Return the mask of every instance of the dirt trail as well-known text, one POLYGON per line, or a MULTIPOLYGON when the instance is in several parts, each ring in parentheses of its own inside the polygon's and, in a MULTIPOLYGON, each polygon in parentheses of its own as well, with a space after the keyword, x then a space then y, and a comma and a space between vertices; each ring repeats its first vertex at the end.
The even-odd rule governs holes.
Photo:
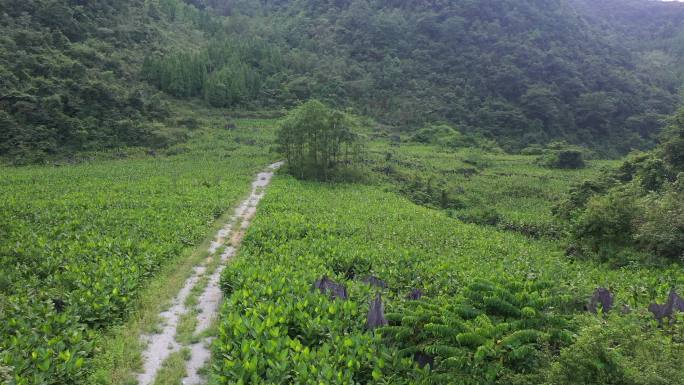
POLYGON ((250 196, 237 207, 233 215, 222 229, 220 229, 209 247, 209 258, 200 265, 195 267, 192 274, 174 299, 170 308, 159 314, 163 327, 160 333, 140 336, 142 340, 147 343, 146 349, 143 353, 143 370, 138 376, 138 385, 149 385, 153 383, 164 361, 172 354, 188 347, 191 353, 190 359, 186 361, 186 376, 183 380, 183 385, 193 385, 202 384, 204 380, 198 371, 208 363, 211 355, 209 347, 213 337, 208 337, 190 345, 184 345, 176 341, 176 333, 181 317, 191 311, 197 310, 197 323, 194 335, 200 335, 208 329, 216 318, 218 307, 222 297, 219 285, 220 276, 227 262, 235 253, 244 234, 256 212, 256 207, 265 194, 265 189, 271 181, 274 171, 282 166, 282 161, 269 166, 266 171, 259 173, 253 182, 250 196), (208 283, 199 296, 196 305, 191 308, 186 306, 185 303, 193 288, 207 273, 207 267, 213 258, 220 257, 221 262, 208 278, 208 283), (223 251, 219 257, 215 254, 223 247, 223 251))

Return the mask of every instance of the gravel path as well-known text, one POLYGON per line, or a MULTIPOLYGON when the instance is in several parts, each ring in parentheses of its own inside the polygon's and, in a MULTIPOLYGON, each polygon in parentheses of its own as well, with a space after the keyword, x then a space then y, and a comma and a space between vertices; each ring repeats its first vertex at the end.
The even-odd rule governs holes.
POLYGON ((165 360, 172 354, 186 347, 190 350, 191 354, 186 363, 186 376, 183 380, 183 385, 197 385, 205 382, 199 372, 208 362, 211 356, 210 347, 212 336, 190 345, 184 345, 175 340, 176 333, 181 317, 193 310, 197 310, 197 324, 194 335, 200 335, 208 329, 215 319, 222 296, 219 284, 221 274, 226 263, 236 252, 244 233, 249 226, 256 212, 256 207, 265 194, 265 189, 269 185, 275 171, 282 166, 282 161, 271 165, 263 172, 259 173, 253 182, 250 196, 237 207, 233 215, 223 228, 219 230, 209 249, 210 256, 205 262, 194 268, 192 274, 174 299, 170 308, 159 315, 163 326, 160 333, 140 336, 147 346, 143 354, 143 370, 138 376, 138 385, 152 385, 165 360), (208 283, 199 296, 196 305, 192 308, 186 307, 185 303, 194 286, 207 275, 207 267, 212 258, 221 258, 221 263, 208 277, 208 283), (223 247, 223 251, 219 257, 215 254, 223 247))

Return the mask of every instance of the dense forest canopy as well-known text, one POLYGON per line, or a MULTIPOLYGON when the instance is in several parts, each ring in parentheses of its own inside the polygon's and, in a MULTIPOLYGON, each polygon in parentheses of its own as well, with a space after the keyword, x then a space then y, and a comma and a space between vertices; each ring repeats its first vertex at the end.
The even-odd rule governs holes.
POLYGON ((677 63, 684 51, 684 4, 639 0, 509 0, 449 1, 421 0, 261 0, 127 0, 114 3, 55 0, 2 0, 0 52, 0 125, 0 155, 29 160, 56 153, 132 145, 157 146, 183 138, 160 128, 169 125, 169 112, 157 90, 178 98, 200 98, 213 107, 236 109, 290 108, 313 97, 337 107, 350 107, 396 129, 411 131, 436 123, 450 123, 464 132, 486 135, 511 152, 560 139, 597 149, 606 156, 652 146, 665 118, 678 104, 682 73, 677 63))
POLYGON ((278 95, 286 99, 316 97, 336 103, 355 106, 361 113, 377 117, 386 123, 403 128, 415 128, 427 122, 447 121, 467 130, 483 132, 510 149, 560 138, 576 143, 622 151, 650 145, 665 115, 671 114, 677 102, 681 80, 673 63, 682 46, 684 7, 680 4, 667 4, 642 1, 585 2, 581 0, 563 1, 479 1, 457 2, 419 1, 206 1, 194 0, 195 4, 229 15, 229 29, 246 36, 260 36, 290 51, 278 95), (618 18, 604 9, 625 8, 624 15, 618 18))
POLYGON ((0 0, 0 155, 19 163, 39 161, 52 154, 126 146, 159 146, 175 139, 166 132, 161 132, 152 122, 165 119, 169 113, 156 89, 139 80, 143 54, 156 47, 171 49, 188 44, 192 31, 204 25, 203 13, 181 2, 170 0, 77 1, 41 0, 0 0))

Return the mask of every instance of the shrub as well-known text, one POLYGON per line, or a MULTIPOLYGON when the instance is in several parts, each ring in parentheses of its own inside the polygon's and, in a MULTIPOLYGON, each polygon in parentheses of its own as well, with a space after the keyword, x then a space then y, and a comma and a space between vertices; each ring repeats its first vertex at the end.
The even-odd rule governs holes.
POLYGON ((488 207, 479 207, 474 209, 457 215, 457 218, 464 222, 477 224, 482 225, 487 225, 494 226, 500 223, 503 217, 494 208, 488 207))
POLYGON ((576 341, 573 345, 562 350, 558 361, 552 366, 548 383, 558 385, 656 385, 684 384, 683 370, 684 364, 684 345, 681 340, 674 339, 666 332, 652 326, 639 314, 621 315, 614 313, 604 322, 595 317, 588 316, 582 319, 585 323, 576 341))
POLYGON ((645 212, 643 220, 638 223, 635 230, 635 239, 641 247, 660 256, 675 260, 684 258, 684 192, 673 189, 667 192, 661 197, 655 194, 652 194, 645 198, 643 204, 645 212))
POLYGON ((359 136, 355 131, 358 124, 356 119, 348 114, 329 108, 317 100, 312 100, 295 109, 287 116, 281 125, 277 140, 280 152, 286 157, 289 171, 296 177, 303 179, 307 178, 316 179, 328 179, 334 175, 340 165, 349 165, 357 162, 360 156, 361 148, 358 140, 359 136))
POLYGON ((661 147, 661 152, 664 159, 676 172, 684 171, 684 108, 682 108, 675 116, 665 133, 663 137, 663 143, 661 147))
POLYGON ((564 149, 560 150, 554 150, 539 158, 539 162, 543 165, 550 168, 567 169, 577 169, 584 168, 585 164, 582 151, 577 149, 564 149))
POLYGON ((464 145, 464 135, 456 129, 450 126, 443 124, 439 125, 433 125, 420 129, 412 136, 411 140, 419 143, 432 144, 453 147, 458 147, 464 145))
POLYGON ((639 215, 640 207, 636 202, 631 191, 627 189, 612 190, 606 195, 592 197, 588 201, 586 207, 573 224, 571 232, 579 244, 586 248, 590 252, 605 261, 615 258, 617 252, 626 246, 633 243, 633 222, 639 215))
POLYGON ((541 145, 537 144, 533 144, 528 146, 520 151, 521 155, 543 155, 545 151, 545 150, 541 145))
POLYGON ((631 259, 643 260, 646 252, 652 257, 676 261, 681 260, 684 253, 684 201, 680 175, 675 174, 677 167, 662 157, 662 150, 647 153, 632 154, 617 170, 604 173, 594 180, 584 182, 572 188, 569 194, 554 209, 554 215, 570 224, 569 228, 574 242, 580 246, 581 251, 598 256, 603 260, 609 260, 622 264, 631 259))
POLYGON ((616 184, 615 180, 609 177, 601 177, 591 180, 586 180, 572 187, 569 192, 552 210, 555 216, 564 220, 568 220, 574 216, 577 212, 581 212, 586 206, 590 198, 596 195, 603 194, 616 184))

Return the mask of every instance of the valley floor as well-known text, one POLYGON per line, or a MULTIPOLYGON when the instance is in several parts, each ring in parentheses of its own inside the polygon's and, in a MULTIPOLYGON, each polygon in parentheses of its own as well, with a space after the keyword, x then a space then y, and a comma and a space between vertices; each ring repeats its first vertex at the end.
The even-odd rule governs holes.
MULTIPOLYGON (((254 383, 255 377, 272 384, 289 375, 293 383, 508 383, 545 383, 556 374, 549 371, 560 350, 572 345, 573 337, 584 333, 580 322, 587 322, 584 308, 596 287, 608 287, 615 293, 616 305, 634 308, 633 317, 648 319, 647 305, 653 298, 665 299, 670 288, 684 283, 684 271, 680 268, 665 269, 625 268, 614 270, 599 264, 569 260, 556 240, 538 240, 488 226, 465 224, 437 210, 425 208, 373 186, 320 184, 299 181, 283 176, 276 179, 235 261, 224 271, 222 285, 228 297, 222 311, 213 375, 214 383, 254 383), (381 293, 389 325, 375 333, 367 332, 366 318, 375 293, 381 293), (347 287, 349 300, 332 300, 311 289, 315 281, 325 276, 347 287), (411 366, 427 356, 433 368, 423 372, 411 366), (382 280, 387 287, 375 287, 365 282, 370 276, 382 280), (417 288, 424 295, 418 302, 408 296, 417 288)), ((673 360, 665 353, 661 359, 673 360)), ((592 315, 589 323, 599 320, 592 315)))
MULTIPOLYGON (((213 336, 211 365, 201 370, 209 384, 262 383, 333 384, 534 384, 611 383, 593 379, 586 363, 571 364, 594 349, 593 336, 609 345, 633 380, 612 383, 665 384, 681 383, 682 347, 659 342, 684 340, 684 329, 661 330, 645 308, 651 301, 663 302, 671 288, 684 289, 684 269, 678 266, 655 268, 628 266, 620 268, 565 257, 562 230, 554 228, 551 208, 571 185, 615 164, 609 161, 591 161, 587 170, 551 171, 536 165, 534 156, 515 156, 472 149, 452 149, 411 143, 396 144, 381 138, 370 141, 366 165, 368 177, 361 183, 312 183, 277 174, 235 256, 222 272, 216 257, 205 269, 219 273, 224 298, 216 324, 204 333, 196 333, 201 312, 193 310, 178 318, 173 339, 179 346, 157 373, 140 383, 175 384, 188 374, 186 366, 194 360, 189 347, 213 336), (626 305, 633 311, 622 317, 615 310, 606 318, 587 314, 584 308, 596 287, 608 287, 615 295, 616 309, 626 305), (348 299, 332 299, 311 287, 324 276, 346 287, 348 299), (388 324, 369 332, 365 321, 379 292, 388 324)), ((209 246, 218 255, 225 253, 209 242, 247 191, 254 174, 276 159, 270 152, 277 120, 237 119, 229 126, 221 114, 206 117, 188 141, 151 156, 132 151, 128 159, 94 160, 83 164, 0 169, 0 259, 0 374, 13 384, 132 384, 150 359, 138 337, 165 335, 159 312, 170 307, 197 265, 207 261, 209 246)), ((197 289, 175 304, 194 309, 202 291, 197 289)), ((199 289, 213 284, 197 275, 199 289)))

